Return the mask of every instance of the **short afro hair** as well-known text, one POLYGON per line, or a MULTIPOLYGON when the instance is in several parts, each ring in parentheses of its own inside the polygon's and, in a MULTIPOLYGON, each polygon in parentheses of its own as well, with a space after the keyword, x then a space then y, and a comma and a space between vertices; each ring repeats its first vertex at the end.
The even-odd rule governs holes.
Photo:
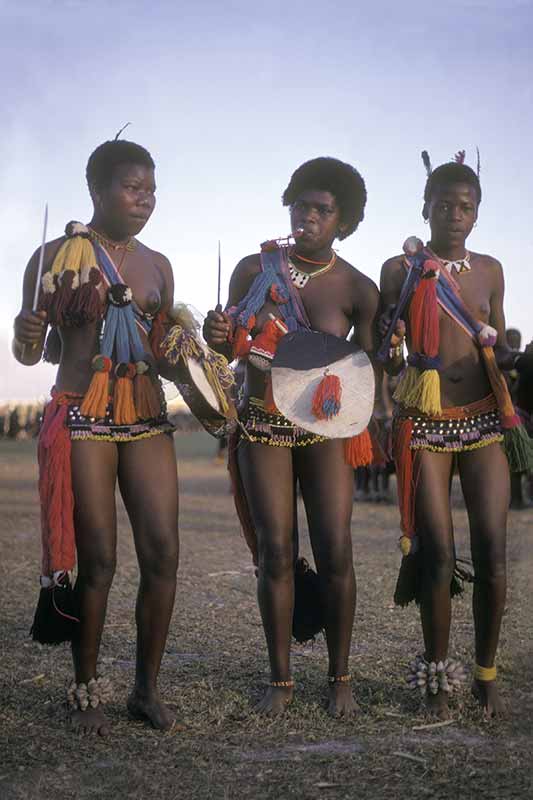
POLYGON ((287 187, 282 196, 283 206, 291 206, 303 192, 311 190, 328 191, 334 196, 340 211, 341 221, 345 229, 337 238, 343 239, 352 234, 364 217, 364 212, 367 196, 364 180, 358 171, 350 165, 332 157, 319 157, 306 162, 299 167, 293 174, 287 187))
POLYGON ((109 186, 112 180, 114 171, 117 166, 124 163, 130 163, 142 165, 148 168, 155 169, 155 164, 149 152, 142 146, 126 140, 111 140, 99 145, 89 157, 86 170, 86 177, 89 188, 93 187, 101 189, 109 186))
POLYGON ((476 194, 478 205, 481 201, 482 195, 480 181, 478 175, 468 166, 464 164, 455 162, 448 162, 437 167, 432 171, 428 177, 425 187, 424 194, 424 204, 423 215, 426 220, 428 218, 427 207, 434 192, 454 183, 463 183, 467 184, 473 188, 476 194))

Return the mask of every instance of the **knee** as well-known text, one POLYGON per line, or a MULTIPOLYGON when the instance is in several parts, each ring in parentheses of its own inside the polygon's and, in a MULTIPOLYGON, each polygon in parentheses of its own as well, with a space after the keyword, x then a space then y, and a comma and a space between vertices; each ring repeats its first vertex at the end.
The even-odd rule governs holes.
POLYGON ((294 567, 294 556, 292 543, 289 536, 285 537, 277 537, 270 534, 268 538, 260 535, 258 537, 258 550, 259 574, 270 579, 277 580, 287 579, 292 574, 294 567))
POLYGON ((155 535, 152 533, 149 537, 143 537, 144 541, 141 547, 138 547, 140 572, 143 579, 152 579, 175 580, 179 562, 179 543, 178 532, 176 528, 161 530, 155 535))
POLYGON ((343 580, 353 572, 353 559, 351 539, 349 531, 336 537, 333 543, 329 542, 317 552, 317 566, 320 577, 326 580, 343 580))
POLYGON ((432 547, 429 551, 424 550, 423 554, 424 564, 424 571, 429 577, 432 583, 443 584, 449 585, 452 579, 455 565, 455 560, 453 546, 432 547))
POLYGON ((488 546, 485 548, 478 548, 472 552, 472 559, 474 567, 475 578, 487 582, 498 582, 506 579, 506 559, 505 550, 488 546))
POLYGON ((116 563, 116 557, 114 551, 101 551, 79 559, 78 568, 78 575, 85 585, 91 588, 100 589, 108 589, 111 585, 115 573, 116 563))

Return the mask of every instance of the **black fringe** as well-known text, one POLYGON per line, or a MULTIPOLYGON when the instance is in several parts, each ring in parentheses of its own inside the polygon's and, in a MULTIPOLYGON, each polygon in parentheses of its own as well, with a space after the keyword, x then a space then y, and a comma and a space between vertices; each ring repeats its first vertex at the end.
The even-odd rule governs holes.
POLYGON ((51 588, 41 588, 33 622, 30 632, 33 640, 43 644, 57 645, 69 641, 73 641, 76 637, 79 625, 79 615, 75 595, 68 576, 66 575, 61 578, 60 584, 51 588))
POLYGON ((320 582, 317 574, 309 565, 305 558, 298 558, 295 565, 295 596, 292 631, 294 639, 301 643, 311 640, 324 628, 324 612, 321 600, 320 582))
MULTIPOLYGON (((410 554, 402 558, 394 595, 394 604, 404 607, 414 600, 420 606, 422 583, 422 571, 423 561, 420 549, 416 554, 410 554)), ((461 565, 469 563, 465 559, 456 559, 454 570, 450 586, 450 594, 453 598, 463 593, 465 582, 473 583, 475 578, 470 570, 461 565)))

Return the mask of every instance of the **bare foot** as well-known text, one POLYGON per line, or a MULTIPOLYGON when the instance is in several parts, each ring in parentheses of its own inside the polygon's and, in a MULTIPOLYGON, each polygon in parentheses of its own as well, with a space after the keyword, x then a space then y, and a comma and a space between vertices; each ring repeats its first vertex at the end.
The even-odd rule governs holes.
POLYGON ((427 693, 426 698, 426 707, 429 714, 434 717, 442 721, 449 720, 451 717, 450 711, 448 705, 448 694, 440 689, 436 694, 427 693))
POLYGON ((485 712, 488 717, 497 717, 502 715, 506 710, 505 704, 499 694, 498 686, 496 681, 483 681, 474 679, 471 689, 473 695, 485 712))
POLYGON ((293 687, 277 687, 269 686, 263 697, 254 708, 256 713, 267 716, 282 714, 293 699, 293 687))
POLYGON ((355 717, 359 708, 354 698, 351 686, 349 682, 337 682, 329 685, 329 698, 327 708, 327 713, 331 716, 336 718, 345 717, 355 717))
POLYGON ((127 707, 130 714, 134 719, 150 722, 153 728, 164 731, 170 729, 176 720, 168 708, 162 701, 157 690, 150 694, 141 694, 138 689, 134 689, 128 698, 127 707))
POLYGON ((69 721, 74 730, 82 735, 99 735, 103 737, 107 736, 110 731, 109 722, 104 713, 100 705, 96 708, 89 708, 84 711, 78 710, 74 710, 69 713, 69 721))

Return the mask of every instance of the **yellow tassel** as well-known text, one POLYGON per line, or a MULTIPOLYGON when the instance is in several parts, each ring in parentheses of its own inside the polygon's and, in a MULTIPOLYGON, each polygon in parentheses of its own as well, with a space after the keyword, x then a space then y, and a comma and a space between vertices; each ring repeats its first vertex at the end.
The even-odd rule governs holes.
POLYGON ((410 538, 406 536, 402 536, 399 541, 399 545, 403 556, 408 556, 411 550, 412 543, 410 538))
POLYGON ((138 419, 135 408, 133 390, 133 380, 129 377, 117 377, 115 381, 113 404, 113 418, 115 423, 119 425, 127 425, 135 423, 138 419))
POLYGON ((53 274, 58 274, 66 269, 78 272, 85 267, 94 267, 98 268, 94 247, 89 239, 81 236, 75 236, 66 240, 59 249, 55 257, 51 270, 53 274))
POLYGON ((97 419, 101 419, 105 417, 109 394, 109 379, 107 371, 95 371, 92 378, 91 382, 80 407, 80 411, 83 416, 92 417, 97 419))
POLYGON ((394 399, 409 408, 416 408, 424 414, 435 416, 440 416, 442 412, 440 393, 440 377, 437 370, 426 370, 420 373, 413 367, 409 367, 394 395, 394 399), (409 370, 413 370, 414 374, 409 374, 409 370))
POLYGON ((397 402, 406 405, 405 399, 412 391, 417 382, 419 374, 418 369, 412 366, 408 366, 400 380, 393 395, 393 399, 397 402))

